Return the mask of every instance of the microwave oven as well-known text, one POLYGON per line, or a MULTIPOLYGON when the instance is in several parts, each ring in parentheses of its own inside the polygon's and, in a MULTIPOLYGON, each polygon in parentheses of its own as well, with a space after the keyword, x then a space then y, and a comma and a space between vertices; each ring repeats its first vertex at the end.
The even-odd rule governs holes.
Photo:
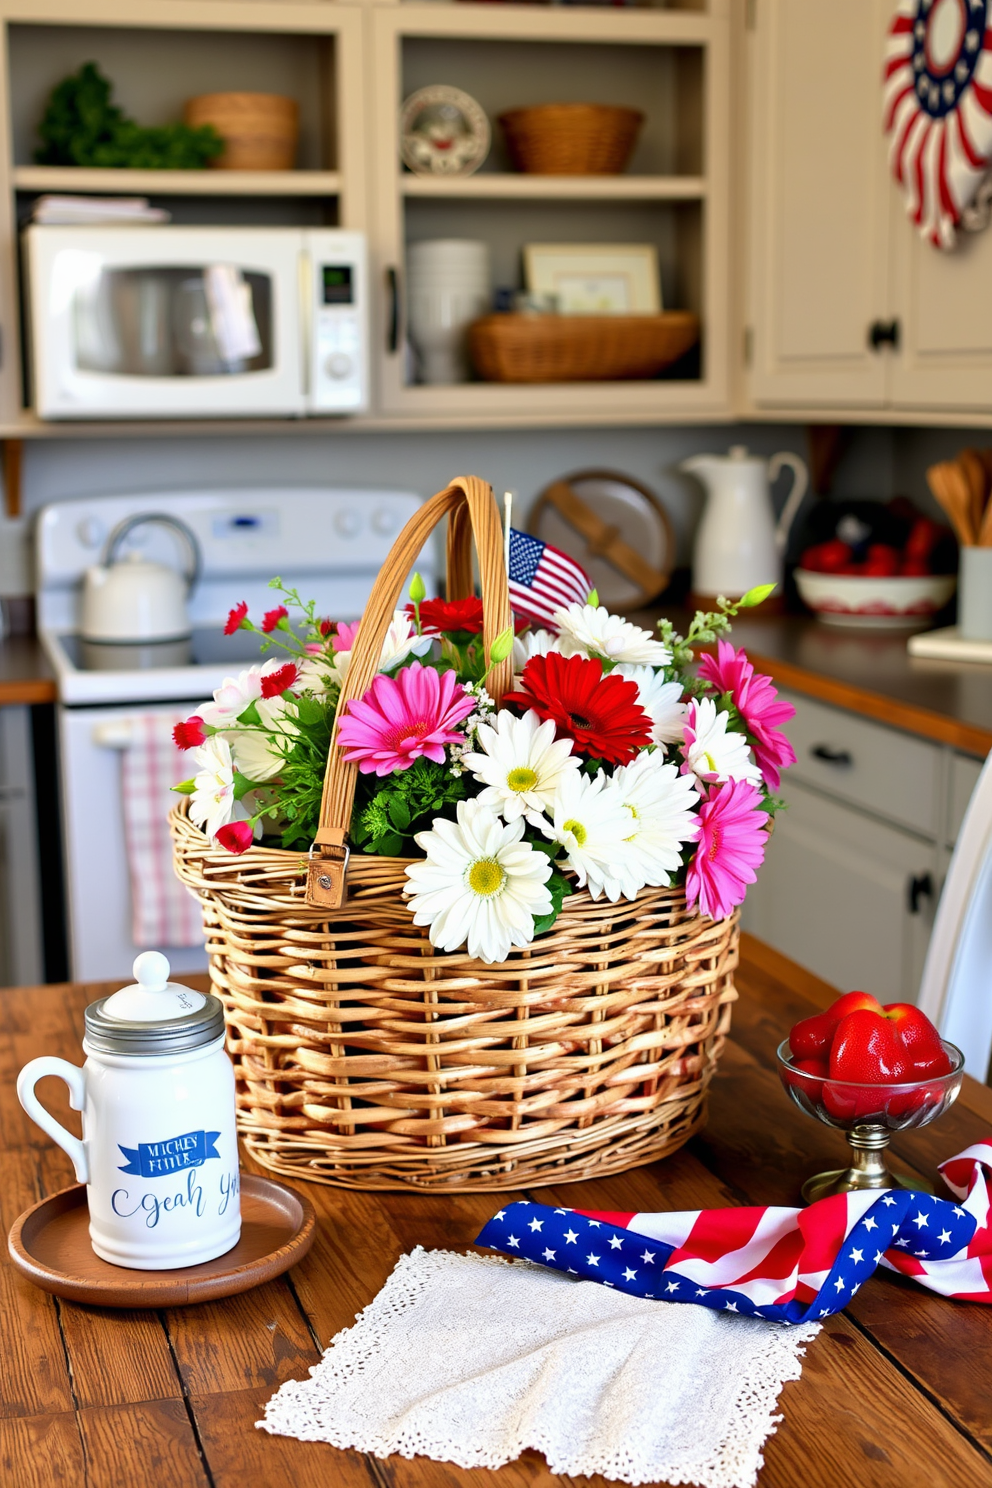
POLYGON ((165 225, 32 225, 24 231, 28 370, 31 404, 40 419, 188 418, 343 415, 367 410, 369 393, 368 276, 364 236, 339 229, 254 228, 165 225))

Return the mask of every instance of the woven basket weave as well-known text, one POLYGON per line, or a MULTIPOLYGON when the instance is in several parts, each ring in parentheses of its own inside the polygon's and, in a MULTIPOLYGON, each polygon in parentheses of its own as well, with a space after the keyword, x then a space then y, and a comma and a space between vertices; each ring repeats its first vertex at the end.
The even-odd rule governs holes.
MULTIPOLYGON (((321 826, 313 857, 255 846, 239 858, 212 844, 188 819, 186 800, 171 813, 178 873, 202 904, 213 988, 225 1005, 229 1046, 237 1074, 239 1128, 251 1155, 265 1167, 289 1177, 370 1189, 497 1190, 533 1186, 615 1172, 659 1158, 681 1146, 704 1121, 704 1097, 729 1026, 738 935, 737 916, 716 924, 687 911, 681 890, 645 889, 634 902, 592 901, 584 890, 568 898, 553 930, 494 966, 434 949, 402 898, 406 860, 357 855, 348 868, 346 901, 336 904, 335 854, 350 812, 355 776, 332 741, 321 826)), ((365 691, 407 563, 438 514, 449 510, 449 593, 461 598, 470 587, 467 513, 478 537, 488 627, 497 635, 508 606, 497 510, 488 486, 462 477, 412 519, 380 574, 355 648, 343 700, 365 691)), ((494 668, 488 682, 498 700, 508 685, 508 667, 494 668)))
POLYGON ((638 110, 620 106, 577 103, 540 105, 512 110, 499 116, 513 164, 522 172, 558 175, 585 175, 620 174, 626 169, 645 115, 638 110))
POLYGON ((468 335, 470 356, 477 372, 483 380, 510 383, 542 383, 652 378, 691 348, 699 338, 699 319, 691 312, 675 311, 651 315, 614 316, 499 314, 488 315, 470 324, 468 335))

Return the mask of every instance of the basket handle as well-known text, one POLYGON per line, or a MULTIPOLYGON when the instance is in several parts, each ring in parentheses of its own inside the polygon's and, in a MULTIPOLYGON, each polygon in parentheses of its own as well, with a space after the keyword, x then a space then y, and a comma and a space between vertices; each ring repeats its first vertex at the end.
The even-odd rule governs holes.
MULTIPOLYGON (((472 537, 478 552, 484 617, 483 642, 487 663, 494 640, 512 623, 500 516, 491 486, 475 476, 459 476, 427 502, 411 517, 396 539, 376 579, 362 619, 345 683, 341 690, 325 776, 318 829, 310 853, 306 890, 307 904, 337 910, 345 900, 349 849, 346 843, 357 781, 357 765, 345 761, 336 737, 347 703, 364 695, 377 674, 382 645, 409 571, 434 527, 446 514, 449 519, 447 538, 448 598, 461 599, 472 595, 472 537)), ((508 658, 493 668, 486 685, 498 706, 512 681, 512 660, 508 658)))

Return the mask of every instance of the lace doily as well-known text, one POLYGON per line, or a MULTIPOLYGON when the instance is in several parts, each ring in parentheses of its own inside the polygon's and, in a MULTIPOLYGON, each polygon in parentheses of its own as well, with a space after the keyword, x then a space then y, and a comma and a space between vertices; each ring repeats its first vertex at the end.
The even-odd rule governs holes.
POLYGON ((544 1453, 552 1473, 605 1476, 631 1483, 699 1484, 703 1488, 743 1488, 756 1482, 764 1442, 780 1419, 775 1406, 784 1381, 800 1378, 803 1347, 820 1330, 816 1324, 791 1327, 684 1305, 643 1300, 521 1262, 418 1248, 401 1258, 382 1291, 349 1328, 336 1336, 307 1381, 287 1381, 268 1404, 260 1427, 270 1432, 388 1456, 423 1456, 467 1467, 501 1468, 529 1447, 544 1453))

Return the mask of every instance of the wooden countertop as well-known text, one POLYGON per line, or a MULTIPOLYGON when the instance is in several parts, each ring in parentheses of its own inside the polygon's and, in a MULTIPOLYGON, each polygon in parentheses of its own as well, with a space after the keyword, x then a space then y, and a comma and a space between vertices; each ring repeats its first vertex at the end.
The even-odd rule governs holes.
MULTIPOLYGON (((314 1249, 288 1276, 228 1301, 151 1313, 91 1308, 56 1301, 27 1282, 5 1258, 0 1270, 3 1349, 0 1358, 0 1478, 20 1488, 296 1488, 577 1488, 549 1473, 542 1457, 532 1452, 498 1472, 468 1471, 422 1459, 378 1459, 256 1431, 264 1403, 284 1379, 305 1377, 322 1347, 375 1297, 401 1254, 416 1245, 466 1248, 500 1199, 482 1194, 360 1193, 307 1184, 320 1221, 314 1249)), ((758 1488, 909 1488, 992 1485, 992 1308, 938 1299, 897 1276, 873 1276, 845 1313, 831 1318, 808 1350, 801 1380, 786 1385, 779 1401, 784 1421, 768 1442, 758 1488)), ((773 1070, 774 1049, 793 1021, 829 1000, 830 988, 745 936, 732 1035, 712 1087, 709 1124, 699 1137, 666 1161, 607 1179, 533 1191, 529 1197, 580 1207, 643 1211, 757 1203, 794 1205, 803 1178, 842 1159, 843 1140, 790 1105, 773 1070)), ((0 991, 0 1206, 6 1228, 29 1204, 73 1181, 68 1161, 24 1115, 15 1096, 15 1074, 28 1059, 43 1052, 79 1062, 83 1007, 111 989, 92 985, 0 991)), ((960 1100, 935 1126, 896 1137, 892 1152, 904 1169, 933 1176, 937 1162, 986 1135, 992 1126, 992 1091, 967 1079, 960 1100)), ((72 1123, 61 1086, 49 1081, 41 1089, 60 1120, 72 1123)), ((587 1488, 609 1488, 597 1478, 583 1480, 587 1488)))
POLYGON ((40 642, 33 636, 12 636, 0 640, 0 705, 27 704, 53 702, 56 697, 56 685, 54 675, 40 642))
MULTIPOLYGON (((784 687, 982 758, 992 750, 992 666, 929 660, 910 656, 906 648, 907 632, 866 631, 829 627, 812 618, 754 613, 735 620, 731 639, 737 647, 743 646, 756 668, 784 687)), ((688 614, 659 608, 630 616, 639 624, 653 626, 659 614, 669 613, 681 631, 689 621, 688 614)))

